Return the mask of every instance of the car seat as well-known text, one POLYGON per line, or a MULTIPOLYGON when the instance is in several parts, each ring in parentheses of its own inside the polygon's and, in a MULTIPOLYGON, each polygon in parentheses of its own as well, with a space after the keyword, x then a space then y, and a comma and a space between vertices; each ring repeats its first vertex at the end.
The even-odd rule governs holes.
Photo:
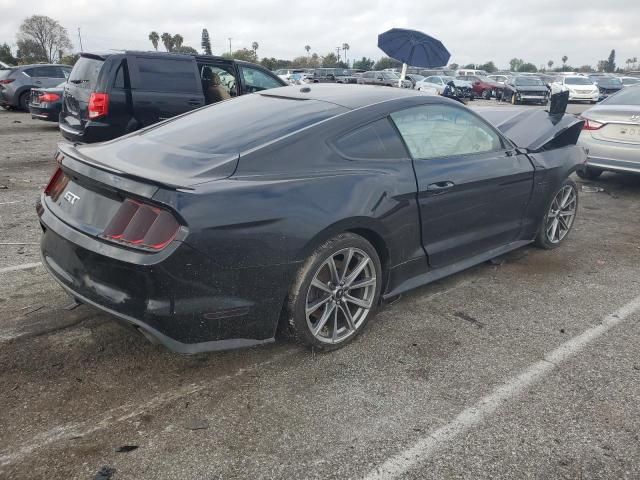
POLYGON ((208 68, 203 69, 202 79, 203 89, 206 104, 210 104, 231 98, 229 93, 222 85, 219 75, 208 68))

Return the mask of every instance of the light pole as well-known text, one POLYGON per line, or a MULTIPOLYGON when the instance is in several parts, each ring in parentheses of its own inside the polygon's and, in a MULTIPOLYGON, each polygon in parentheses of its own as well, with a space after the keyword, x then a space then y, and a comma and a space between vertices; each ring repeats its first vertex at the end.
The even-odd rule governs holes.
POLYGON ((231 45, 232 37, 230 37, 228 38, 229 42, 229 52, 231 56, 232 54, 232 47, 231 45))

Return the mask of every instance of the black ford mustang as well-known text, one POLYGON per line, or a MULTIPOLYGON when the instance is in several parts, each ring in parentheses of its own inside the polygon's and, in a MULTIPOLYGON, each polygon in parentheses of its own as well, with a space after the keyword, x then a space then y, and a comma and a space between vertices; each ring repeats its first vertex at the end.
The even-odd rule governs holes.
POLYGON ((457 102, 404 89, 358 86, 313 85, 285 87, 221 102, 103 144, 76 146, 61 143, 56 157, 59 164, 37 207, 44 233, 41 245, 43 261, 51 274, 77 301, 99 307, 175 351, 189 353, 254 345, 272 341, 279 326, 289 328, 300 341, 324 350, 340 347, 354 338, 372 316, 381 301, 532 242, 544 248, 555 248, 567 237, 574 220, 578 201, 576 186, 567 176, 586 161, 584 151, 575 145, 583 123, 572 116, 535 110, 489 109, 478 115, 457 102))

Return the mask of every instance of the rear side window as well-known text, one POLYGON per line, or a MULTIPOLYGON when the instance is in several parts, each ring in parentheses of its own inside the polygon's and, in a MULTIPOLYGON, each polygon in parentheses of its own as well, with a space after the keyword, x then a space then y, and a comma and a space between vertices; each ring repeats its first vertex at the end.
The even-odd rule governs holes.
POLYGON ((196 76, 195 64, 192 60, 136 57, 136 61, 138 69, 139 83, 136 88, 152 91, 163 92, 197 93, 199 80, 196 76))
POLYGON ((294 100, 271 96, 267 94, 242 95, 231 101, 217 103, 146 131, 143 135, 147 138, 167 145, 203 153, 238 153, 277 139, 287 134, 347 111, 343 106, 312 100, 294 100))
POLYGON ((348 158, 357 159, 394 159, 407 158, 407 154, 402 142, 397 133, 390 123, 388 118, 384 118, 366 125, 346 134, 335 141, 334 145, 339 152, 348 158))
POLYGON ((96 86, 98 77, 101 69, 105 61, 87 57, 80 57, 74 66, 69 77, 68 81, 80 87, 93 90, 96 86))

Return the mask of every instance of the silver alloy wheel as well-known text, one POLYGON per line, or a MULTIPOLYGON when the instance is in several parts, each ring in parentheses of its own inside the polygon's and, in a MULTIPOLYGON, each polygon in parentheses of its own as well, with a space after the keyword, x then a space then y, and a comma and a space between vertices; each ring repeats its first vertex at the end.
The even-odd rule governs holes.
POLYGON ((345 248, 331 255, 316 271, 307 293, 305 308, 306 321, 312 335, 318 340, 325 343, 334 344, 340 343, 355 334, 364 321, 373 305, 377 283, 375 266, 369 255, 361 249, 355 248, 345 248))
POLYGON ((550 207, 547 217, 545 228, 546 238, 551 244, 556 244, 563 240, 570 230, 575 219, 577 200, 577 195, 574 187, 570 185, 565 185, 556 195, 550 207))

